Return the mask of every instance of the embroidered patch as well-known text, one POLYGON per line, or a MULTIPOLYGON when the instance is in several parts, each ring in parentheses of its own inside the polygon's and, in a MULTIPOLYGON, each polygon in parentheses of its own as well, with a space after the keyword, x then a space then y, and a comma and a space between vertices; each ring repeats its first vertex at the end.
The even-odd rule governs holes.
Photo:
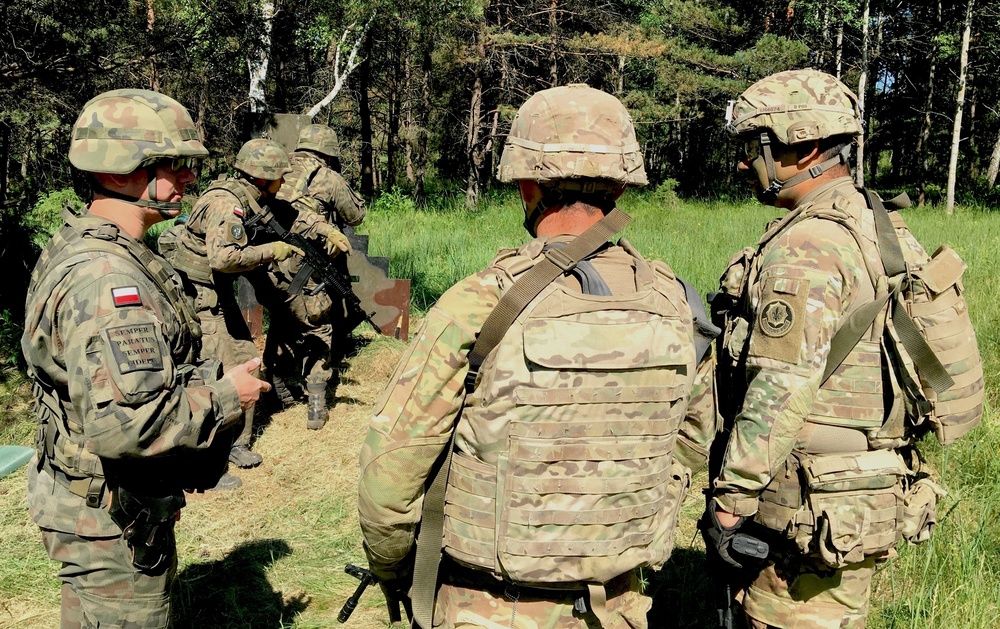
POLYGON ((791 330, 794 322, 794 313, 789 303, 782 299, 773 299, 761 308, 760 321, 760 327, 764 334, 776 338, 784 336, 791 330))
POLYGON ((233 225, 231 228, 231 235, 233 239, 237 241, 241 239, 244 233, 244 229, 242 225, 233 225))
POLYGON ((237 216, 241 218, 243 218, 244 214, 244 210, 242 206, 234 206, 233 213, 237 216))
POLYGON ((142 304, 137 286, 130 286, 126 287, 113 288, 112 291, 113 302, 116 307, 139 306, 142 304))
POLYGON ((156 326, 150 323, 121 326, 107 329, 106 334, 119 373, 124 374, 144 370, 157 371, 163 369, 163 362, 159 340, 156 334, 156 326))

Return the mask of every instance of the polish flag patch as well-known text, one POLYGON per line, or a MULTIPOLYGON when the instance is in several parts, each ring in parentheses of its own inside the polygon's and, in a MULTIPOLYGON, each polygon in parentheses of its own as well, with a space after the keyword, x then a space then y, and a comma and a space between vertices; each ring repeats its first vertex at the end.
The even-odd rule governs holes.
POLYGON ((113 300, 116 307, 135 306, 142 304, 138 289, 135 285, 127 287, 113 288, 112 293, 113 300))
POLYGON ((240 206, 234 206, 233 213, 237 216, 241 218, 243 218, 244 214, 244 209, 240 206))

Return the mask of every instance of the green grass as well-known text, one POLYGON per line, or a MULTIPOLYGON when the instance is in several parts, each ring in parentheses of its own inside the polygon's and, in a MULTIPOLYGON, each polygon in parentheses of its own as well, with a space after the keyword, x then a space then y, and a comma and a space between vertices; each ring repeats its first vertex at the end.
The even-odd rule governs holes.
MULTIPOLYGON (((401 343, 380 337, 355 356, 338 395, 337 419, 317 434, 304 430, 305 411, 301 406, 270 417, 256 446, 266 457, 262 468, 240 473, 246 484, 233 494, 192 496, 178 530, 181 567, 175 594, 177 627, 333 627, 339 608, 358 582, 342 572, 345 562, 363 563, 355 506, 357 458, 371 408, 403 347, 401 343)), ((939 507, 939 527, 932 541, 919 546, 901 545, 899 557, 885 564, 876 576, 869 626, 875 628, 989 628, 1000 626, 1000 439, 996 413, 1000 368, 1000 308, 992 276, 1000 264, 1000 214, 960 209, 952 219, 935 209, 909 209, 904 214, 918 238, 931 250, 945 241, 955 247, 970 265, 964 279, 986 369, 988 407, 981 428, 947 450, 928 439, 923 452, 943 473, 950 493, 939 507)), ((500 246, 515 247, 527 241, 520 204, 512 195, 499 195, 477 211, 466 211, 455 198, 419 212, 397 195, 375 202, 361 231, 370 234, 371 254, 390 256, 392 275, 413 279, 413 310, 424 313, 450 284, 488 264, 500 246)), ((703 293, 713 289, 731 254, 756 242, 766 222, 780 213, 756 204, 663 203, 653 195, 627 196, 620 205, 635 218, 624 234, 645 256, 663 259, 703 293)), ((0 627, 48 627, 58 623, 58 580, 26 511, 24 475, 17 474, 0 483, 0 627)), ((655 596, 652 626, 714 627, 710 587, 704 571, 704 551, 693 525, 702 507, 704 475, 700 475, 684 507, 674 557, 660 575, 647 575, 655 596)), ((29 444, 34 430, 24 381, 9 374, 0 384, 0 440, 29 444)), ((376 587, 365 596, 350 623, 357 627, 384 626, 386 616, 376 587)))

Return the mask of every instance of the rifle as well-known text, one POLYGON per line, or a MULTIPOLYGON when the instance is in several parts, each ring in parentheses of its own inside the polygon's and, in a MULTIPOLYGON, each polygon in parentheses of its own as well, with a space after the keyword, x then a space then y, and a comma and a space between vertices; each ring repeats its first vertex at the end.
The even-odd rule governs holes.
MULTIPOLYGON (((769 544, 758 536, 741 532, 737 532, 730 541, 729 552, 731 556, 735 555, 745 566, 745 570, 739 571, 721 558, 710 544, 706 544, 706 556, 712 578, 716 585, 718 594, 717 607, 718 628, 723 629, 732 629, 736 628, 734 611, 736 607, 733 590, 744 589, 753 573, 753 569, 746 569, 748 564, 759 564, 768 558, 770 551, 769 544)), ((750 523, 756 533, 756 528, 750 523)))
MULTIPOLYGON (((345 568, 346 573, 360 580, 359 584, 354 592, 345 603, 338 616, 338 621, 343 624, 349 619, 366 589, 378 580, 371 571, 349 563, 345 568)), ((400 601, 384 590, 389 615, 390 623, 394 625, 401 622, 400 601)), ((408 618, 412 618, 412 612, 409 600, 403 600, 403 606, 408 618)))
POLYGON ((381 334, 381 330, 372 318, 373 314, 365 312, 359 299, 352 290, 350 278, 346 276, 333 264, 328 256, 318 250, 300 234, 294 233, 283 227, 275 218, 269 208, 265 205, 257 212, 248 207, 249 218, 245 222, 246 228, 254 228, 259 223, 283 241, 298 248, 303 251, 303 264, 295 276, 289 288, 289 292, 294 295, 299 293, 310 276, 317 275, 320 283, 307 294, 314 295, 324 289, 336 303, 343 299, 347 309, 346 332, 352 331, 363 321, 368 322, 377 333, 381 334))

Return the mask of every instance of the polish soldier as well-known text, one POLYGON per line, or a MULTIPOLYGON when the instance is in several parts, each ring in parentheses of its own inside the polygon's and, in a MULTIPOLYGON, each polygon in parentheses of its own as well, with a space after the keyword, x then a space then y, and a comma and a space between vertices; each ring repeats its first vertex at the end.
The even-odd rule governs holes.
MULTIPOLYGON (((276 194, 290 168, 287 154, 278 143, 265 139, 252 139, 241 147, 234 164, 239 177, 228 179, 223 177, 212 183, 198 200, 184 226, 171 228, 176 243, 170 255, 170 262, 184 278, 187 289, 193 298, 202 333, 203 354, 219 359, 225 368, 260 357, 237 303, 234 285, 237 275, 249 273, 274 261, 282 261, 300 250, 279 240, 259 242, 244 224, 249 218, 264 211, 261 207, 276 194)), ((249 449, 252 432, 253 406, 246 410, 242 429, 230 452, 230 461, 239 467, 248 468, 261 464, 262 456, 249 449)), ((242 484, 238 477, 228 474, 221 479, 218 489, 232 489, 242 484)))
MULTIPOLYGON (((918 269, 930 259, 895 211, 890 218, 878 197, 854 187, 848 163, 851 146, 863 130, 856 94, 833 76, 810 69, 779 72, 755 83, 730 105, 726 127, 745 147, 738 167, 763 203, 788 210, 788 214, 770 224, 757 246, 736 254, 722 277, 720 299, 712 307, 726 319, 719 349, 720 406, 728 434, 706 514, 701 524, 709 549, 729 564, 730 571, 748 570, 750 584, 737 594, 750 627, 864 628, 876 564, 892 555, 900 537, 919 542, 930 537, 938 497, 943 494, 934 472, 917 454, 913 444, 933 422, 912 416, 899 385, 906 370, 886 350, 895 346, 904 322, 888 312, 890 267, 918 269), (769 555, 757 563, 734 545, 737 531, 769 541, 769 555)), ((948 441, 974 426, 982 412, 982 369, 970 323, 965 334, 953 327, 955 352, 964 353, 953 376, 963 381, 961 429, 950 429, 948 441)), ((943 291, 958 280, 954 276, 936 288, 943 291)))
POLYGON ((631 117, 618 99, 581 84, 541 90, 523 104, 512 124, 499 166, 499 179, 518 182, 530 243, 501 251, 489 267, 450 288, 427 315, 376 408, 360 459, 359 517, 370 567, 391 597, 412 596, 414 617, 420 626, 532 627, 553 628, 646 628, 651 601, 641 590, 639 568, 660 568, 671 553, 675 525, 693 470, 701 466, 715 430, 711 357, 706 339, 695 335, 695 319, 704 307, 687 299, 685 288, 665 263, 645 260, 626 240, 607 241, 631 219, 615 206, 627 186, 647 183, 631 117))
POLYGON ((124 89, 104 93, 87 102, 74 126, 69 155, 72 165, 87 175, 94 195, 83 215, 64 211, 65 224, 45 247, 31 277, 22 347, 33 386, 39 423, 37 455, 28 472, 28 506, 51 558, 62 563, 62 627, 167 627, 170 620, 169 589, 177 564, 173 525, 185 503, 183 491, 211 488, 225 471, 228 451, 242 413, 270 386, 252 376, 258 362, 238 363, 223 375, 218 361, 198 362, 200 325, 172 267, 142 243, 148 226, 179 214, 184 187, 195 179, 192 164, 208 155, 185 108, 169 97, 147 90, 124 89))
MULTIPOLYGON (((308 405, 307 428, 320 429, 327 422, 326 395, 328 384, 337 374, 350 330, 344 330, 346 314, 342 300, 335 304, 326 293, 308 295, 315 282, 309 282, 299 294, 289 296, 286 305, 270 310, 272 325, 267 336, 264 357, 268 375, 283 403, 291 403, 302 395, 300 379, 304 379, 308 405)), ((365 217, 364 200, 353 192, 340 173, 340 148, 335 131, 326 125, 312 124, 300 129, 296 149, 290 154, 291 170, 277 196, 300 211, 314 212, 326 218, 331 225, 326 235, 339 241, 334 253, 351 254, 350 242, 339 230, 359 225, 365 217)), ((292 258, 278 265, 268 273, 274 285, 285 292, 300 267, 299 260, 292 258)), ((345 276, 349 276, 345 256, 338 256, 334 263, 345 276)))

